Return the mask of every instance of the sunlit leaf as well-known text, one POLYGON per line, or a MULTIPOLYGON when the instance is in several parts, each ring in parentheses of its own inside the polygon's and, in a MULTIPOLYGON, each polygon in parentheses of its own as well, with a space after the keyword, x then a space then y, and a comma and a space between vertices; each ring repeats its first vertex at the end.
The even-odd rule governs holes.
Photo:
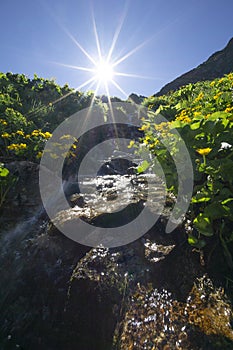
POLYGON ((144 172, 149 168, 150 164, 148 161, 144 160, 137 168, 137 171, 140 175, 140 173, 144 172))
POLYGON ((6 168, 0 168, 0 175, 1 177, 5 177, 9 174, 9 170, 6 168))

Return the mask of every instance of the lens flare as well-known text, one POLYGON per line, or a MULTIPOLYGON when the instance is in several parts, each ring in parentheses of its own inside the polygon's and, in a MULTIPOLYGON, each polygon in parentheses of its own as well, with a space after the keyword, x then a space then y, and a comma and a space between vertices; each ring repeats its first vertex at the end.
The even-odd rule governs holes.
POLYGON ((97 64, 95 71, 95 77, 98 83, 104 83, 104 84, 109 82, 112 81, 112 80, 114 76, 114 72, 113 67, 109 62, 102 59, 97 64))

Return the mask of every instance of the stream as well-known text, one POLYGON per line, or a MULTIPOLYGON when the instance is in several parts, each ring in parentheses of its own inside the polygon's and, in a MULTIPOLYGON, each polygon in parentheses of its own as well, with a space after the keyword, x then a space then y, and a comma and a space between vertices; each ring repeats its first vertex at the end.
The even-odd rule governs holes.
POLYGON ((44 210, 39 193, 38 166, 32 163, 25 162, 17 165, 21 170, 21 181, 17 184, 1 214, 0 265, 1 280, 0 293, 0 349, 49 350, 168 350, 233 349, 232 307, 220 280, 209 273, 208 268, 200 263, 200 254, 192 249, 186 242, 186 231, 181 225, 171 234, 165 234, 165 227, 175 198, 166 196, 163 182, 154 174, 130 174, 125 171, 121 174, 105 169, 95 177, 84 176, 79 178, 79 184, 68 178, 63 181, 63 189, 69 207, 59 207, 60 194, 56 193, 57 211, 51 221, 44 210), (127 225, 144 210, 145 206, 158 219, 144 233, 126 244, 104 247, 100 239, 94 248, 87 244, 80 244, 82 231, 75 242, 60 232, 79 220, 91 226, 95 232, 98 228, 106 230, 127 225), (161 205, 165 200, 166 204, 161 213, 161 205), (21 193, 21 204, 16 200, 21 193))

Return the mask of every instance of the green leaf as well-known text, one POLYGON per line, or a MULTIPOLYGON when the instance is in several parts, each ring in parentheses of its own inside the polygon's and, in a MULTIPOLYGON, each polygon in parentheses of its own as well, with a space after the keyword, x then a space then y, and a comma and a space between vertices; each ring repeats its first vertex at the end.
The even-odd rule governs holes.
POLYGON ((206 236, 212 236, 213 234, 213 228, 211 223, 210 218, 203 213, 201 213, 194 219, 193 223, 196 228, 197 228, 200 233, 206 236))
POLYGON ((179 128, 183 127, 183 125, 181 121, 177 120, 176 121, 172 121, 171 124, 171 129, 175 128, 179 128))
POLYGON ((151 164, 147 161, 145 160, 137 167, 137 171, 139 174, 147 170, 150 165, 151 164))
POLYGON ((230 209, 227 207, 218 202, 214 201, 214 202, 207 206, 204 211, 204 215, 207 217, 211 218, 211 220, 214 220, 222 218, 228 216, 229 214, 230 209))
POLYGON ((193 246, 200 249, 204 247, 206 244, 205 240, 201 239, 199 239, 196 237, 192 235, 189 235, 188 239, 188 243, 193 246))
POLYGON ((222 205, 224 205, 228 203, 233 201, 233 198, 229 198, 221 202, 222 205))
POLYGON ((196 197, 192 198, 192 203, 198 203, 210 201, 211 199, 212 198, 208 197, 194 198, 196 197))
POLYGON ((227 113, 225 112, 215 112, 211 114, 208 118, 208 120, 218 121, 216 120, 220 119, 225 118, 227 117, 227 113))
POLYGON ((195 122, 197 123, 192 123, 190 126, 191 130, 195 130, 200 128, 200 122, 195 122))
POLYGON ((191 245, 195 245, 198 241, 198 240, 195 236, 189 235, 188 239, 188 243, 191 245))
POLYGON ((0 175, 1 177, 5 177, 9 174, 9 170, 6 168, 0 168, 0 175))
POLYGON ((196 196, 193 197, 191 202, 194 203, 196 203, 207 202, 211 200, 211 197, 206 193, 205 193, 199 192, 201 193, 197 193, 196 196))

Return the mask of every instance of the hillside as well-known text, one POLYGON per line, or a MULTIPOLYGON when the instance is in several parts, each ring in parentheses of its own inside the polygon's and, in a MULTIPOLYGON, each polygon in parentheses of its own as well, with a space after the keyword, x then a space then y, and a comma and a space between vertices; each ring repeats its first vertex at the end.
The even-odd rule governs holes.
POLYGON ((165 94, 172 90, 176 90, 182 86, 186 85, 190 83, 195 83, 199 81, 210 80, 217 78, 223 77, 224 75, 229 73, 233 71, 233 38, 231 38, 226 47, 210 56, 205 62, 201 64, 197 67, 182 75, 171 82, 165 85, 159 92, 154 95, 156 96, 160 96, 165 94))
MULTIPOLYGON (((77 139, 67 132, 58 134, 59 140, 50 139, 51 148, 44 148, 57 126, 75 111, 83 109, 93 102, 104 114, 108 107, 103 98, 96 98, 90 93, 85 94, 36 76, 31 80, 22 74, 2 73, 0 77, 0 270, 1 277, 0 294, 0 349, 91 350, 215 349, 233 350, 232 314, 233 288, 232 274, 233 264, 233 181, 232 177, 233 161, 233 102, 232 97, 233 73, 217 79, 187 85, 167 95, 144 98, 142 105, 149 108, 142 122, 138 141, 138 130, 133 132, 127 121, 129 101, 118 109, 130 132, 128 148, 140 162, 138 166, 131 168, 137 171, 124 176, 111 170, 120 170, 115 159, 115 168, 110 167, 114 162, 99 162, 100 158, 94 158, 94 163, 101 164, 102 175, 85 177, 80 192, 75 181, 66 181, 80 169, 77 165, 100 141, 114 138, 110 123, 94 129, 77 139), (132 214, 134 220, 142 214, 145 203, 150 210, 157 210, 156 200, 161 201, 161 182, 152 182, 152 176, 161 174, 158 161, 164 174, 167 195, 164 210, 156 223, 148 230, 142 216, 133 227, 137 234, 141 224, 145 234, 130 243, 112 248, 96 247, 81 244, 67 237, 63 229, 75 225, 76 234, 87 235, 80 224, 86 220, 92 230, 89 234, 92 238, 99 228, 106 229, 111 240, 111 229, 122 228, 122 237, 129 236, 132 214), (168 217, 172 212, 180 215, 179 197, 181 185, 186 203, 187 193, 193 194, 181 225, 169 234, 166 230, 168 217), (60 207, 50 220, 41 201, 41 173, 44 168, 49 179, 46 193, 52 208, 61 203, 63 191, 67 199, 65 208, 60 207), (63 186, 55 191, 49 186, 58 179, 53 167, 61 156, 66 157, 62 173, 63 186), (193 165, 193 185, 189 186, 191 173, 187 171, 187 157, 193 165), (41 162, 42 151, 50 157, 46 167, 41 162), (181 146, 185 143, 189 154, 182 153, 181 146)), ((123 135, 117 127, 117 138, 123 135)), ((135 114, 130 112, 129 116, 133 118, 135 114)))

